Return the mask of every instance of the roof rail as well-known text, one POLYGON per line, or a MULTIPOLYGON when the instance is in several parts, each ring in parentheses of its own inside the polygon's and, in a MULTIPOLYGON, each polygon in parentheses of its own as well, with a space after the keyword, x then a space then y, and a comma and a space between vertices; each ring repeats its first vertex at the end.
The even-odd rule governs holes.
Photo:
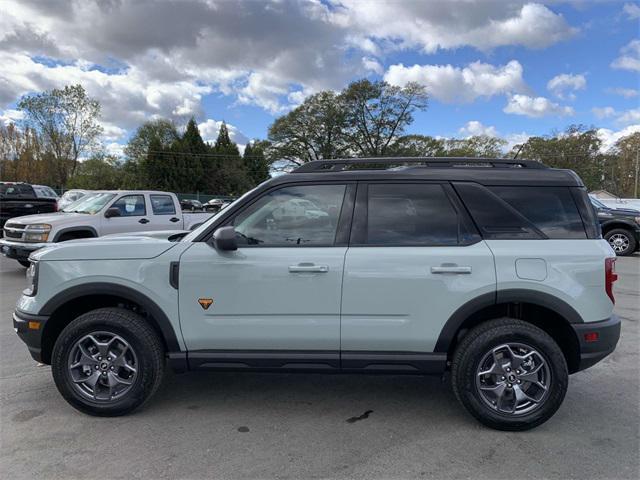
POLYGON ((467 157, 374 157, 370 158, 352 158, 328 160, 318 160, 305 163, 290 173, 335 172, 347 170, 350 165, 363 165, 366 170, 366 165, 391 165, 396 166, 404 164, 420 167, 450 168, 457 167, 479 167, 512 168, 545 169, 550 168, 540 162, 529 160, 522 160, 467 157))

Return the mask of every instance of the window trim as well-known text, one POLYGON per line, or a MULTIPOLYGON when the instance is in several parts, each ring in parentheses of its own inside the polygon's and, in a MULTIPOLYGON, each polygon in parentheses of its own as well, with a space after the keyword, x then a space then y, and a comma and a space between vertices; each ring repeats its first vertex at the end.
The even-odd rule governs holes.
POLYGON ((318 181, 316 182, 295 182, 280 184, 265 190, 225 218, 215 227, 211 233, 219 228, 227 226, 233 226, 232 223, 236 217, 262 198, 269 194, 284 188, 302 186, 343 185, 345 189, 343 200, 338 217, 336 232, 333 243, 327 244, 318 244, 310 245, 306 244, 292 245, 244 245, 238 244, 238 249, 250 248, 315 248, 338 247, 344 247, 348 245, 347 239, 349 238, 356 194, 356 186, 357 182, 351 181, 318 181))
POLYGON ((146 199, 144 194, 126 194, 116 198, 107 209, 109 208, 113 208, 117 202, 127 197, 137 196, 141 196, 143 200, 144 212, 145 213, 133 215, 121 215, 118 217, 111 217, 114 218, 121 218, 140 217, 147 216, 146 199))
POLYGON ((396 248, 407 247, 420 247, 437 248, 462 247, 475 244, 483 240, 465 208, 453 189, 449 182, 443 181, 413 180, 382 180, 371 180, 358 182, 357 194, 350 239, 349 247, 392 247, 396 248), (458 241, 454 244, 430 244, 426 243, 396 244, 375 244, 365 243, 368 220, 368 187, 375 184, 391 185, 396 184, 423 185, 440 185, 448 201, 458 216, 458 241), (462 239, 464 235, 468 239, 462 239))
MULTIPOLYGON (((176 211, 175 204, 174 200, 172 196, 168 194, 159 194, 153 193, 155 194, 149 194, 149 200, 151 207, 152 214, 155 216, 176 215, 176 211), (154 206, 152 197, 168 197, 173 208, 173 212, 171 213, 156 213, 154 206)), ((145 210, 146 212, 146 207, 145 210)))

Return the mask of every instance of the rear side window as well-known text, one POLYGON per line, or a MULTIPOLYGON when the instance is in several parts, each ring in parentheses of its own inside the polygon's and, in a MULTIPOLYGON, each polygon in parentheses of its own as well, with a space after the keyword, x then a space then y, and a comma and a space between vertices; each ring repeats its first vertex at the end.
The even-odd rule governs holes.
POLYGON ((542 239, 546 238, 557 239, 587 238, 582 220, 570 189, 566 187, 557 187, 497 186, 487 187, 474 183, 455 182, 454 186, 476 223, 485 239, 542 239))
POLYGON ((525 187, 497 186, 488 188, 526 218, 550 239, 586 238, 584 226, 571 192, 568 187, 525 187))
POLYGON ((0 195, 8 197, 34 197, 35 195, 34 191, 30 185, 20 184, 0 184, 0 195))
POLYGON ((161 195, 153 194, 149 197, 152 205, 153 215, 175 215, 175 208, 173 200, 171 196, 167 195, 161 195))
POLYGON ((392 246, 422 245, 426 246, 449 245, 458 245, 460 225, 458 214, 441 185, 437 184, 377 184, 373 183, 368 185, 366 224, 364 228, 364 237, 357 242, 369 245, 392 246))

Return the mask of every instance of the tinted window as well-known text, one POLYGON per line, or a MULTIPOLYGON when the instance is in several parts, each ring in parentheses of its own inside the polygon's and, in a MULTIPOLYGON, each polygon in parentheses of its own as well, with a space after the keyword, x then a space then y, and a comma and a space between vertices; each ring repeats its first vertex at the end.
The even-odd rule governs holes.
POLYGON ((345 185, 310 185, 285 187, 266 194, 236 216, 232 223, 238 234, 239 245, 288 246, 332 245, 335 239, 340 212, 345 192, 345 185))
POLYGON ((569 189, 565 187, 504 187, 489 187, 495 194, 510 205, 540 230, 548 237, 553 239, 574 238, 586 238, 584 226, 574 200, 569 189))
POLYGON ((150 199, 152 206, 153 213, 156 215, 175 215, 175 208, 173 200, 171 196, 167 195, 157 195, 150 195, 150 199))
POLYGON ((122 197, 112 204, 110 208, 118 208, 122 217, 129 216, 141 216, 146 215, 146 211, 144 197, 143 195, 129 195, 122 197))
POLYGON ((367 221, 365 243, 373 245, 458 245, 459 223, 458 215, 441 185, 429 184, 372 184, 368 185, 367 221))
POLYGON ((0 184, 0 194, 7 197, 11 196, 20 197, 34 197, 35 195, 33 190, 30 185, 20 184, 0 184))

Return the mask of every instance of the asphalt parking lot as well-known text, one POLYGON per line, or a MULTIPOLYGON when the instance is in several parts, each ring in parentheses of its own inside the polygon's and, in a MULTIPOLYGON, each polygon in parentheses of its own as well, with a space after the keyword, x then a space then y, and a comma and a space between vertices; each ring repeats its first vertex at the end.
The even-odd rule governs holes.
POLYGON ((622 338, 615 353, 597 366, 572 376, 565 403, 550 421, 529 433, 506 433, 489 430, 475 421, 457 403, 448 385, 437 378, 405 376, 359 376, 192 373, 168 376, 157 396, 142 410, 130 416, 112 419, 87 417, 71 408, 57 393, 48 367, 36 365, 12 329, 11 316, 15 300, 24 286, 24 270, 16 262, 0 257, 0 476, 7 479, 32 478, 352 478, 364 479, 379 478, 637 478, 640 474, 640 358, 639 349, 640 289, 640 256, 618 259, 617 268, 620 278, 616 285, 617 313, 623 317, 622 338))

